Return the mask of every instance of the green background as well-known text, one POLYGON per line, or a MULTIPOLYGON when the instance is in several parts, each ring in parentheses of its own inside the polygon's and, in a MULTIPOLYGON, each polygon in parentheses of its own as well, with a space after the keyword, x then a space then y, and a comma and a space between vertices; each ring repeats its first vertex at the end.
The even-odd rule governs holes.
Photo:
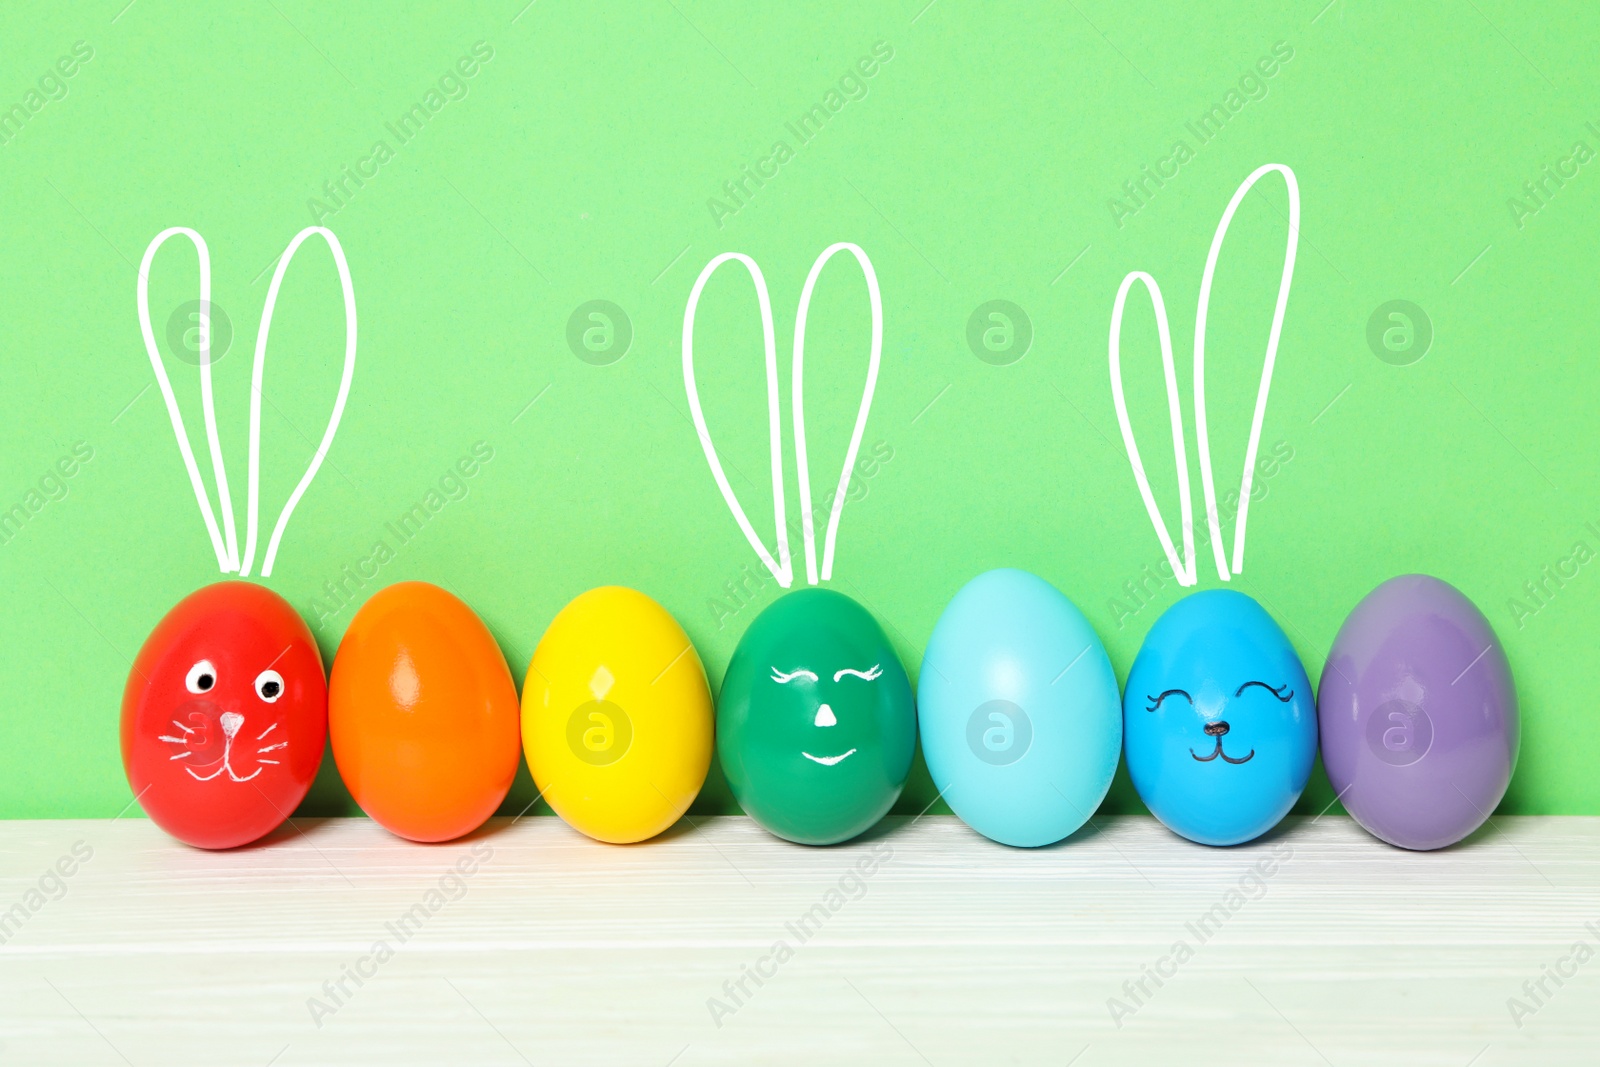
MULTIPOLYGON (((1210 236, 1232 191, 1261 162, 1289 163, 1303 190, 1301 251, 1261 448, 1291 451, 1252 510, 1243 588, 1270 607, 1316 677, 1340 622, 1360 597, 1392 574, 1424 570, 1452 581, 1481 606, 1505 641, 1523 699, 1524 741, 1505 813, 1600 813, 1593 693, 1600 692, 1600 567, 1589 560, 1538 604, 1522 585, 1600 538, 1600 439, 1592 412, 1600 387, 1600 177, 1594 5, 1475 1, 1413 10, 1366 4, 934 4, 496 3, 322 5, 110 2, 8 11, 0 37, 0 110, 19 104, 80 40, 94 53, 0 148, 0 508, 22 503, 77 441, 94 453, 0 549, 0 816, 114 816, 130 802, 116 744, 120 693, 133 653, 171 604, 219 575, 139 339, 134 279, 145 244, 167 225, 194 226, 211 243, 216 300, 237 334, 217 368, 219 412, 234 494, 243 501, 248 362, 274 258, 324 199, 354 274, 362 337, 350 407, 327 464, 296 512, 270 584, 310 617, 330 659, 354 609, 317 600, 480 441, 494 457, 354 598, 405 578, 445 583, 484 616, 520 679, 544 626, 578 592, 612 582, 644 589, 682 620, 717 684, 740 633, 777 587, 748 580, 741 605, 726 586, 761 569, 717 495, 688 418, 679 362, 683 306, 698 269, 723 250, 755 255, 771 284, 784 378, 799 289, 816 254, 836 239, 862 244, 881 278, 886 318, 882 375, 863 450, 887 453, 844 511, 834 585, 874 610, 912 672, 943 605, 986 568, 1018 565, 1048 578, 1086 610, 1124 678, 1145 631, 1179 593, 1170 581, 1133 614, 1112 602, 1161 555, 1121 450, 1105 369, 1110 302, 1127 270, 1152 271, 1169 305, 1185 397, 1196 294, 1210 236), (1024 308, 1034 339, 1021 360, 994 366, 967 345, 968 317, 996 298, 1024 308), (609 366, 578 359, 565 338, 575 308, 611 300, 632 322, 631 348, 609 366), (1396 298, 1421 306, 1434 334, 1424 358, 1399 366, 1368 346, 1368 318, 1396 298), (480 42, 493 53, 404 145, 388 129, 480 42), (787 128, 877 48, 893 53, 807 144, 787 128), (1205 144, 1188 128, 1277 47, 1293 51, 1205 144), (707 203, 781 141, 793 155, 731 215, 707 203), (1140 203, 1112 201, 1183 140, 1192 158, 1140 203), (393 156, 337 203, 323 186, 370 159, 381 139, 393 156), (1535 202, 1523 189, 1548 166, 1578 171, 1535 202)), ((267 373, 264 528, 302 471, 331 405, 343 340, 339 296, 328 253, 313 243, 296 258, 279 303, 267 373)), ((1281 258, 1285 195, 1275 177, 1248 198, 1230 234, 1212 303, 1208 389, 1218 484, 1235 485, 1281 258)), ((707 416, 742 501, 771 544, 763 380, 750 282, 728 267, 702 301, 697 346, 707 416)), ((868 330, 860 273, 845 257, 819 283, 808 349, 810 434, 817 496, 833 483, 858 398, 868 330)), ((1148 302, 1133 298, 1125 345, 1132 416, 1163 508, 1176 523, 1175 484, 1148 302)), ((151 271, 155 329, 197 292, 193 254, 174 241, 151 271)), ((201 447, 194 368, 169 360, 196 445, 201 447)), ((306 812, 353 811, 328 764, 306 812)), ((934 795, 921 763, 900 810, 920 811, 934 795)), ((715 770, 696 811, 733 810, 715 770)), ((1319 811, 1332 796, 1320 771, 1301 808, 1319 811)), ((1105 810, 1139 810, 1123 776, 1105 810)), ((519 811, 534 795, 524 773, 506 808, 519 811)), ((1201 587, 1219 583, 1202 554, 1201 587)))

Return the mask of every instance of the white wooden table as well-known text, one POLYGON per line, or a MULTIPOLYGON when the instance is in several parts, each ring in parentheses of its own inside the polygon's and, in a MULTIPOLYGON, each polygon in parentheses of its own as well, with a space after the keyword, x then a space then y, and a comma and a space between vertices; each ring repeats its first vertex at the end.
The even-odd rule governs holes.
POLYGON ((219 855, 181 847, 144 820, 0 823, 0 984, 0 1062, 165 1065, 368 1063, 898 1063, 1473 1064, 1600 1062, 1600 964, 1572 946, 1600 954, 1600 818, 1504 818, 1451 852, 1414 855, 1379 844, 1344 817, 1289 821, 1266 841, 1226 851, 1188 845, 1147 818, 1109 818, 1053 849, 1023 852, 988 843, 949 816, 890 820, 862 841, 827 850, 786 845, 742 818, 700 820, 641 847, 594 844, 550 817, 495 822, 468 841, 429 847, 401 843, 365 820, 300 821, 259 847, 219 855))

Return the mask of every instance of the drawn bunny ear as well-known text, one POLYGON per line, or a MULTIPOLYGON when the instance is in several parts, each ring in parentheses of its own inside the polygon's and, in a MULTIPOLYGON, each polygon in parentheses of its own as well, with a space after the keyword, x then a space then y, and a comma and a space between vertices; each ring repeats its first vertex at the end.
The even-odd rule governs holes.
POLYGON ((1196 316, 1193 365, 1197 442, 1209 528, 1215 560, 1223 580, 1228 580, 1228 564, 1224 555, 1209 449, 1204 384, 1204 351, 1209 301, 1216 264, 1228 229, 1240 204, 1256 182, 1273 171, 1283 174, 1288 196, 1289 214, 1285 256, 1257 394, 1240 483, 1238 512, 1236 516, 1231 567, 1234 574, 1242 573, 1247 519, 1259 440, 1264 419, 1280 337, 1295 266, 1300 219, 1300 201, 1297 181, 1292 169, 1282 164, 1265 164, 1253 172, 1235 192, 1222 217, 1211 244, 1201 283, 1196 316))
POLYGON ((353 376, 357 345, 357 315, 352 281, 346 257, 336 236, 328 228, 313 226, 300 231, 291 241, 276 266, 264 306, 255 350, 251 388, 249 434, 247 512, 247 535, 240 575, 248 577, 254 562, 258 529, 260 423, 264 364, 271 320, 282 282, 291 261, 302 244, 313 235, 322 237, 329 246, 339 275, 344 301, 346 336, 343 369, 332 412, 320 442, 307 468, 279 514, 267 544, 261 570, 261 577, 269 577, 284 532, 295 508, 319 470, 336 434, 345 407, 353 376))
POLYGON ((211 286, 209 249, 201 235, 187 227, 171 227, 158 234, 146 248, 137 283, 138 316, 145 347, 165 403, 174 434, 222 572, 249 576, 254 561, 258 518, 260 409, 265 350, 272 315, 284 275, 299 246, 311 235, 323 236, 332 251, 343 288, 346 319, 346 350, 341 381, 331 417, 315 455, 278 518, 267 547, 261 574, 269 577, 284 529, 293 511, 321 465, 342 417, 354 370, 357 328, 353 286, 345 256, 334 233, 322 227, 309 227, 296 235, 278 262, 265 303, 255 354, 250 407, 246 543, 242 559, 238 548, 233 509, 215 417, 211 370, 211 286), (199 343, 202 408, 223 525, 221 531, 200 474, 171 383, 154 336, 148 308, 149 272, 156 254, 167 240, 182 234, 195 246, 199 263, 201 315, 199 343))
POLYGON ((1122 281, 1113 306, 1109 340, 1109 365, 1113 400, 1126 451, 1144 504, 1167 558, 1180 585, 1186 587, 1196 584, 1196 561, 1194 549, 1194 528, 1186 446, 1171 342, 1169 322, 1158 284, 1149 273, 1135 271, 1128 274, 1122 281), (1125 402, 1120 361, 1120 341, 1125 304, 1130 290, 1135 282, 1143 283, 1151 297, 1159 338, 1165 378, 1180 502, 1184 554, 1179 558, 1153 495, 1133 433, 1125 402))
MULTIPOLYGON (((1299 189, 1293 170, 1282 164, 1266 164, 1254 171, 1237 189, 1224 212, 1212 240, 1199 291, 1193 354, 1193 378, 1198 452, 1211 546, 1220 578, 1225 581, 1242 572, 1248 510, 1257 453, 1295 263, 1300 219, 1299 189), (1274 170, 1283 174, 1289 196, 1289 220, 1285 259, 1259 384, 1240 485, 1231 568, 1223 547, 1210 452, 1204 383, 1205 336, 1213 277, 1224 239, 1239 205, 1257 181, 1274 170)), ((1181 587, 1195 585, 1197 578, 1186 449, 1166 312, 1155 280, 1146 272, 1133 271, 1124 278, 1114 303, 1109 340, 1109 357, 1113 399, 1127 454, 1146 509, 1181 587), (1124 306, 1133 283, 1142 282, 1151 294, 1161 344, 1183 520, 1184 554, 1180 561, 1153 497, 1134 438, 1123 395, 1120 364, 1120 337, 1124 306)))
POLYGON ((230 573, 239 569, 238 552, 232 505, 215 417, 211 369, 211 284, 209 251, 204 239, 195 231, 186 227, 172 227, 160 232, 148 246, 140 266, 137 287, 138 315, 145 348, 164 400, 181 455, 222 572, 230 573), (194 246, 198 256, 200 301, 199 366, 202 407, 213 472, 223 519, 223 532, 219 532, 216 516, 201 477, 169 377, 164 366, 151 323, 148 304, 149 274, 155 255, 167 240, 178 235, 188 238, 194 246))
POLYGON ((860 265, 867 284, 872 320, 867 376, 852 434, 834 493, 826 531, 820 579, 830 580, 842 508, 872 403, 881 360, 883 317, 880 288, 871 261, 859 246, 848 242, 838 242, 825 249, 813 264, 804 285, 796 316, 792 368, 792 409, 803 532, 808 582, 814 586, 818 580, 805 425, 803 375, 805 337, 809 307, 817 280, 828 261, 839 251, 849 251, 860 265))
MULTIPOLYGON (((786 520, 775 335, 769 292, 759 266, 746 254, 729 252, 718 255, 707 264, 695 282, 685 309, 682 337, 682 352, 684 383, 694 425, 713 476, 725 502, 748 542, 783 589, 790 587, 793 575, 786 520), (758 536, 729 483, 709 433, 696 386, 693 362, 693 344, 695 313, 705 285, 720 266, 731 260, 741 263, 751 276, 757 296, 762 322, 768 398, 770 459, 778 558, 774 559, 758 536)), ((810 543, 810 524, 806 526, 808 550, 810 543)))

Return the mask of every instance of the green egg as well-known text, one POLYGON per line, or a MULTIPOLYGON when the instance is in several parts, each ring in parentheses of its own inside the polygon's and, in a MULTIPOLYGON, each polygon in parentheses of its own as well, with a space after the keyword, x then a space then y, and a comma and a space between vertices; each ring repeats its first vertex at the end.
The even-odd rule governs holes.
POLYGON ((852 599, 831 589, 805 588, 786 594, 758 615, 739 643, 725 675, 717 707, 717 747, 723 770, 742 809, 773 834, 800 843, 823 846, 852 839, 870 828, 886 814, 903 789, 912 760, 916 736, 915 702, 906 672, 875 617, 852 599))

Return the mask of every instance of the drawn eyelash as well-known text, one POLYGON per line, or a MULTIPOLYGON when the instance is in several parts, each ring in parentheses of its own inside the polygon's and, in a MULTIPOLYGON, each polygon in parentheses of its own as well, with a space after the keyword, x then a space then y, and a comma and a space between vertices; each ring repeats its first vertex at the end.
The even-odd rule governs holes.
POLYGON ((875 664, 865 672, 848 668, 842 669, 836 672, 833 677, 836 683, 846 676, 852 676, 869 681, 878 679, 882 674, 881 665, 875 664))
POLYGON ((1186 691, 1179 689, 1170 689, 1165 691, 1158 696, 1150 696, 1146 698, 1152 702, 1150 706, 1145 709, 1150 712, 1156 711, 1167 697, 1175 695, 1179 695, 1193 703, 1192 696, 1186 691))
POLYGON ((1252 686, 1258 686, 1270 692, 1281 702, 1287 702, 1294 698, 1293 691, 1283 692, 1288 689, 1287 683, 1278 687, 1274 687, 1265 682, 1252 680, 1244 683, 1236 691, 1236 696, 1242 695, 1243 691, 1252 686))
POLYGON ((804 678, 814 682, 818 681, 818 676, 808 669, 801 668, 789 673, 780 672, 775 666, 772 670, 771 680, 780 684, 787 683, 797 678, 804 678))

